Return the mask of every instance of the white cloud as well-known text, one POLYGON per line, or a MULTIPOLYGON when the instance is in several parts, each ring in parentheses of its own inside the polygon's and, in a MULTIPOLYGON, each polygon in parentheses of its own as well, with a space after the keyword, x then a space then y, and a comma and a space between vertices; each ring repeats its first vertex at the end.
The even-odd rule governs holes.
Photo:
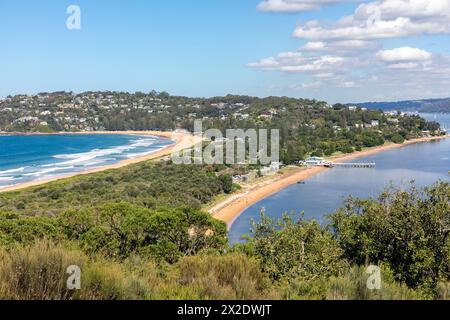
POLYGON ((327 49, 327 44, 324 42, 309 42, 301 49, 305 50, 314 51, 321 51, 327 49))
POLYGON ((339 2, 343 2, 345 0, 265 0, 258 5, 258 10, 265 12, 286 12, 290 13, 295 12, 301 12, 314 10, 320 8, 320 6, 334 4, 339 2))
POLYGON ((416 48, 406 47, 400 47, 402 48, 397 48, 390 50, 383 50, 379 51, 376 55, 379 60, 386 62, 399 62, 410 61, 408 62, 417 61, 423 61, 430 60, 432 56, 430 52, 416 48))
POLYGON ((314 41, 337 40, 369 40, 404 37, 427 34, 450 34, 450 0, 382 0, 364 4, 362 4, 358 7, 353 15, 346 17, 331 27, 324 27, 316 23, 313 25, 298 26, 294 32, 294 36, 298 38, 308 39, 314 41))
MULTIPOLYGON (((420 97, 432 88, 435 94, 447 92, 450 85, 450 57, 438 53, 434 53, 412 46, 404 46, 391 49, 382 49, 383 39, 391 39, 443 34, 450 35, 450 0, 377 0, 359 5, 352 15, 346 16, 334 22, 323 22, 314 19, 303 23, 294 30, 294 37, 308 40, 298 51, 285 52, 247 65, 262 70, 270 70, 300 75, 309 80, 290 86, 288 89, 305 93, 314 88, 323 88, 323 94, 330 92, 346 94, 350 97, 366 95, 365 101, 378 96, 385 98, 400 99, 420 97), (344 90, 357 87, 359 90, 344 90)), ((266 0, 260 4, 259 9, 263 11, 293 12, 313 9, 325 4, 330 4, 334 1, 266 0)))
POLYGON ((313 40, 370 40, 406 37, 415 35, 430 34, 450 34, 450 21, 444 24, 440 23, 423 21, 424 22, 414 22, 409 18, 399 17, 395 19, 387 21, 382 20, 376 21, 372 21, 362 24, 354 24, 347 26, 331 28, 300 26, 294 31, 294 37, 313 40))
POLYGON ((331 72, 327 73, 318 73, 313 75, 313 76, 315 79, 330 80, 334 78, 335 78, 335 74, 331 72))
POLYGON ((358 20, 365 20, 378 15, 379 18, 385 20, 391 20, 400 17, 408 17, 414 20, 425 19, 439 20, 448 18, 450 13, 450 2, 447 0, 386 0, 382 1, 378 1, 360 5, 356 11, 354 17, 358 20))
POLYGON ((420 66, 418 63, 410 62, 406 62, 404 63, 396 63, 388 65, 389 68, 394 69, 405 69, 403 70, 410 69, 415 69, 419 67, 420 66))
POLYGON ((370 51, 379 48, 379 45, 375 42, 371 41, 357 40, 343 40, 339 41, 331 41, 327 42, 319 41, 311 41, 306 43, 300 50, 307 51, 314 51, 319 52, 329 51, 338 52, 341 54, 346 55, 359 52, 363 50, 370 51))
POLYGON ((259 61, 248 64, 248 67, 266 70, 275 70, 290 73, 322 73, 328 70, 332 70, 342 65, 345 61, 345 57, 330 55, 308 56, 303 55, 301 52, 284 52, 275 57, 270 57, 262 59, 259 61))
POLYGON ((322 82, 318 81, 315 82, 305 83, 302 84, 302 88, 309 89, 318 88, 322 86, 322 82))
POLYGON ((346 82, 338 83, 338 85, 337 86, 341 88, 352 88, 356 86, 356 83, 353 81, 348 81, 346 82))

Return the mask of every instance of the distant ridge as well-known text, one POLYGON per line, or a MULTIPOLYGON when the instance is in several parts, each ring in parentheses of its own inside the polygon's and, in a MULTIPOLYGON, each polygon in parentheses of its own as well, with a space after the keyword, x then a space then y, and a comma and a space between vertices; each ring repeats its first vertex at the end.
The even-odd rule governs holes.
POLYGON ((355 103, 347 104, 349 105, 353 105, 370 109, 380 109, 384 111, 392 111, 397 110, 407 112, 417 112, 440 113, 450 113, 450 98, 445 98, 441 99, 433 99, 413 100, 409 100, 394 102, 377 102, 355 103))

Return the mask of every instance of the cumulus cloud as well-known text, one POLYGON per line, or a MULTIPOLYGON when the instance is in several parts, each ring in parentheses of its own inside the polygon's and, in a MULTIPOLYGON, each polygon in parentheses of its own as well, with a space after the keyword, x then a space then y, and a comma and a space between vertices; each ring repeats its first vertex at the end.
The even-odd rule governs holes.
POLYGON ((358 53, 361 51, 371 51, 379 48, 379 44, 373 41, 355 40, 344 40, 340 41, 330 41, 326 42, 320 41, 311 41, 306 43, 300 50, 307 51, 314 51, 318 52, 331 51, 338 52, 341 54, 347 54, 358 53))
POLYGON ((414 20, 428 19, 437 20, 444 20, 450 16, 450 2, 447 0, 385 0, 383 1, 378 1, 360 5, 356 11, 354 17, 357 20, 366 20, 372 17, 377 17, 384 20, 392 20, 398 17, 408 17, 414 20))
POLYGON ((416 48, 406 47, 400 47, 402 48, 397 48, 390 50, 383 50, 379 51, 376 55, 379 60, 387 62, 421 61, 430 60, 432 56, 430 52, 416 48))
POLYGON ((301 49, 305 50, 314 51, 319 51, 326 50, 327 48, 327 44, 324 42, 309 42, 301 49))
POLYGON ((258 5, 258 10, 265 12, 289 12, 287 13, 300 12, 314 10, 320 8, 320 6, 334 4, 339 2, 343 2, 345 0, 265 0, 258 5))
POLYGON ((294 32, 295 37, 304 39, 325 40, 369 40, 395 38, 406 37, 425 34, 450 34, 450 22, 442 23, 426 21, 417 22, 405 17, 399 17, 393 20, 369 20, 363 23, 355 22, 347 26, 337 26, 333 28, 302 26, 298 26, 294 32))
POLYGON ((342 66, 345 61, 345 57, 330 55, 307 56, 299 52, 284 52, 275 57, 264 58, 259 61, 248 64, 248 67, 266 70, 275 70, 290 73, 322 73, 326 71, 332 70, 342 66))
POLYGON ((359 5, 353 15, 344 18, 334 25, 329 27, 324 27, 319 24, 298 26, 294 32, 294 37, 316 41, 335 40, 369 40, 393 38, 406 37, 427 34, 450 34, 450 0, 383 0, 359 5))
MULTIPOLYGON (((411 97, 415 94, 426 92, 432 87, 434 93, 447 92, 450 81, 450 57, 437 53, 433 53, 414 46, 403 46, 391 49, 383 49, 384 39, 406 39, 413 36, 442 35, 450 35, 450 0, 380 0, 361 3, 352 14, 333 22, 323 22, 319 20, 310 20, 297 26, 294 32, 295 37, 306 41, 298 51, 289 51, 248 64, 252 68, 300 75, 304 79, 299 84, 293 85, 289 89, 299 91, 322 87, 347 92, 361 93, 365 91, 373 97, 378 94, 384 97, 404 94, 411 97), (358 90, 349 90, 357 86, 358 90)), ((322 5, 334 3, 340 1, 265 0, 257 7, 263 11, 291 12, 315 9, 322 5)))

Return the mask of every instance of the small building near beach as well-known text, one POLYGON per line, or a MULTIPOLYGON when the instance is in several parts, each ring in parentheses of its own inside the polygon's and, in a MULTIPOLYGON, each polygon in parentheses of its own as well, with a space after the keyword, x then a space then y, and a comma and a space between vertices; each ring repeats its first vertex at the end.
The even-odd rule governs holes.
POLYGON ((309 157, 305 162, 306 165, 309 166, 320 166, 324 164, 324 158, 318 157, 309 157))
POLYGON ((270 166, 262 168, 260 171, 261 175, 264 176, 269 176, 277 174, 279 172, 281 165, 279 162, 272 162, 270 166))

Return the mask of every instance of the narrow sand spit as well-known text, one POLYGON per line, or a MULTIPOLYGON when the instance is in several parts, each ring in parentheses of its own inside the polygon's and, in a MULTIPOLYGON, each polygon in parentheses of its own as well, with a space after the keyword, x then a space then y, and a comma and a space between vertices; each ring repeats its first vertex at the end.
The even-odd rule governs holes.
MULTIPOLYGON (((329 169, 322 167, 311 167, 309 168, 299 168, 272 179, 264 181, 259 181, 253 184, 247 185, 238 193, 234 194, 215 205, 208 210, 216 219, 223 221, 230 227, 235 220, 249 207, 273 194, 278 192, 300 181, 304 181, 311 177, 329 169)), ((103 132, 90 132, 72 133, 75 134, 111 134, 134 135, 149 135, 167 138, 174 140, 174 144, 148 155, 131 159, 124 160, 112 165, 76 173, 53 179, 45 180, 41 180, 20 184, 0 190, 0 193, 19 190, 30 187, 41 185, 53 181, 75 176, 86 175, 92 173, 121 168, 128 165, 150 160, 161 158, 169 155, 176 151, 180 151, 192 147, 200 142, 201 138, 183 131, 168 132, 156 131, 134 131, 112 132, 105 131, 103 132)), ((368 149, 363 151, 341 156, 332 157, 328 159, 337 162, 343 162, 369 156, 377 153, 400 148, 414 144, 435 141, 449 138, 449 136, 442 136, 440 137, 433 137, 410 140, 402 144, 392 144, 368 149)), ((49 135, 68 134, 66 133, 57 133, 53 134, 42 134, 49 135)))
MULTIPOLYGON (((300 168, 277 177, 273 179, 244 186, 242 191, 231 196, 210 208, 208 211, 217 219, 227 223, 229 229, 234 221, 248 208, 254 204, 300 181, 304 181, 311 177, 329 169, 322 167, 310 167, 308 168, 300 168)), ((448 136, 423 138, 406 141, 404 144, 392 144, 371 148, 363 151, 341 156, 332 157, 328 159, 337 162, 344 162, 372 155, 377 153, 400 148, 414 144, 440 140, 450 138, 448 136)))
MULTIPOLYGON (((66 175, 52 179, 43 180, 39 180, 18 184, 4 189, 0 189, 0 193, 9 192, 40 185, 50 182, 66 178, 94 173, 112 169, 117 169, 128 165, 150 160, 156 159, 170 155, 174 152, 183 150, 191 147, 199 142, 199 138, 195 137, 191 134, 183 131, 166 132, 158 131, 131 131, 111 132, 104 131, 100 132, 90 132, 72 133, 77 135, 82 134, 109 134, 132 135, 148 135, 172 139, 175 143, 148 155, 125 160, 119 162, 115 164, 81 172, 66 175)), ((62 133, 57 133, 55 134, 48 134, 51 135, 58 135, 62 133)))

